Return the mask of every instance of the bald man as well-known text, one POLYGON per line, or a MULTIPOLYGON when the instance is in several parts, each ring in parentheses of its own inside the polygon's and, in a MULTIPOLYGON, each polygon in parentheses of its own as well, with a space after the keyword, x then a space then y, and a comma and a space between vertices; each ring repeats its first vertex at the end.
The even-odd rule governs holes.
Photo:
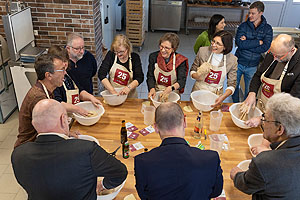
POLYGON ((127 178, 127 170, 125 165, 108 153, 94 142, 77 139, 69 139, 69 131, 66 111, 60 103, 54 100, 46 99, 38 102, 33 110, 32 119, 32 123, 38 134, 37 139, 33 142, 28 142, 15 148, 11 157, 14 173, 19 184, 25 189, 28 194, 28 199, 37 200, 52 200, 56 199, 73 200, 96 200, 96 193, 97 177, 104 177, 102 184, 103 188, 110 189, 116 187, 122 183, 127 178))
POLYGON ((180 200, 185 199, 209 199, 220 195, 223 187, 223 181, 222 170, 220 166, 220 160, 217 152, 208 150, 201 150, 194 147, 190 147, 184 138, 185 134, 186 122, 183 111, 178 104, 170 102, 161 104, 156 110, 155 115, 155 122, 154 126, 157 133, 161 136, 162 142, 160 146, 140 155, 136 156, 134 161, 135 167, 136 188, 141 200, 148 199, 180 200))

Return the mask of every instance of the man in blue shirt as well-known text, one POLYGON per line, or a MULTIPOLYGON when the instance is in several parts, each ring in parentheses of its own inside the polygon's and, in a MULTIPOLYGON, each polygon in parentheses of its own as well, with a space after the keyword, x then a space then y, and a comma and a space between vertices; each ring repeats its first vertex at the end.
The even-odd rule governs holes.
POLYGON ((236 89, 232 97, 234 103, 239 102, 239 88, 241 77, 244 74, 245 88, 244 99, 246 98, 249 90, 250 81, 255 73, 261 57, 261 54, 266 52, 270 47, 273 37, 273 31, 271 26, 267 23, 266 19, 263 15, 264 9, 264 5, 261 1, 256 1, 250 5, 249 16, 247 21, 242 23, 238 28, 235 39, 237 47, 236 55, 238 59, 237 82, 236 89))
POLYGON ((93 94, 93 90, 92 77, 96 75, 97 69, 97 63, 94 57, 89 51, 85 50, 84 44, 84 40, 82 36, 76 33, 70 33, 68 36, 67 40, 67 44, 66 48, 68 52, 70 60, 69 67, 69 68, 67 72, 71 77, 73 80, 77 80, 78 82, 79 83, 74 82, 77 84, 83 87, 84 90, 91 94, 93 94))

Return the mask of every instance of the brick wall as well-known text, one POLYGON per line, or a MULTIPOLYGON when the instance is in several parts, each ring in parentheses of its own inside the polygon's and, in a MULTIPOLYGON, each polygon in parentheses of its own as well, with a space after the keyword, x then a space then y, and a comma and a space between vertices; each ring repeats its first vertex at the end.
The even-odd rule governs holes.
MULTIPOLYGON (((102 31, 100 7, 100 0, 26 0, 26 4, 31 7, 31 11, 33 23, 33 29, 38 31, 39 35, 35 37, 37 46, 45 47, 49 47, 52 45, 58 45, 62 46, 66 44, 66 39, 67 33, 72 32, 81 33, 84 37, 86 49, 90 51, 95 55, 99 67, 103 58, 102 49, 102 31)), ((5 4, 5 0, 0 0, 0 15, 6 15, 5 4)), ((2 17, 0 20, 0 34, 5 36, 2 20, 2 17)))

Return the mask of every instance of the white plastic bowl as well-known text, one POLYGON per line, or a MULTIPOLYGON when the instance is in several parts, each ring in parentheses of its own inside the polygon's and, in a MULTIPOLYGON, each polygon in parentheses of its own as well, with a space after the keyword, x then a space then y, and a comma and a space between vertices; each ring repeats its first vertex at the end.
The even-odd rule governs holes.
POLYGON ((89 135, 78 135, 78 139, 86 140, 90 141, 94 141, 95 142, 100 146, 100 144, 98 140, 94 137, 89 135))
POLYGON ((242 169, 243 171, 247 171, 249 169, 249 165, 251 161, 252 160, 246 160, 242 161, 236 166, 242 169))
POLYGON ((81 102, 76 104, 76 106, 79 106, 84 109, 88 111, 93 111, 97 113, 97 115, 95 116, 89 117, 85 117, 78 114, 74 113, 73 114, 76 120, 77 121, 82 125, 89 126, 94 124, 98 122, 101 117, 104 113, 105 111, 103 107, 103 106, 99 105, 101 106, 98 108, 93 105, 92 102, 88 101, 84 101, 86 102, 81 102))
POLYGON ((250 152, 253 157, 257 156, 255 155, 251 152, 251 148, 262 144, 263 138, 263 134, 251 134, 248 138, 248 143, 250 152))
POLYGON ((191 98, 194 106, 200 111, 208 112, 209 111, 213 109, 214 108, 210 106, 216 103, 215 102, 215 101, 218 97, 219 96, 207 90, 199 90, 191 93, 191 98))
POLYGON ((115 188, 111 189, 112 191, 113 189, 113 192, 109 194, 103 195, 99 195, 97 196, 97 200, 112 200, 116 197, 123 187, 125 185, 126 179, 125 180, 121 185, 120 185, 115 188))
MULTIPOLYGON (((100 93, 103 97, 107 104, 113 106, 121 105, 127 98, 127 95, 120 95, 112 94, 107 90, 105 90, 100 93)), ((124 88, 113 88, 115 89, 117 93, 118 93, 124 88)))
MULTIPOLYGON (((180 101, 180 96, 176 93, 175 92, 171 92, 169 95, 168 102, 172 102, 177 103, 178 101, 179 99, 180 101)), ((155 107, 157 107, 163 102, 158 101, 160 94, 164 91, 158 91, 155 96, 154 99, 151 97, 150 98, 152 101, 155 107)))
MULTIPOLYGON (((229 107, 229 111, 231 115, 232 120, 236 126, 241 127, 239 128, 247 129, 251 128, 244 123, 245 121, 239 119, 240 113, 239 108, 241 104, 242 103, 235 103, 229 107)), ((261 116, 262 114, 262 113, 256 106, 254 112, 250 112, 249 115, 249 119, 255 117, 261 116)))

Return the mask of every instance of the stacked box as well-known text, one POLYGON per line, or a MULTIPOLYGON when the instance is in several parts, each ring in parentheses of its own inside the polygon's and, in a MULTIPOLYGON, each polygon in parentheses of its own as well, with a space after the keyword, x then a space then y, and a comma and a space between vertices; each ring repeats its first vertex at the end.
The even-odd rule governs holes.
POLYGON ((142 0, 127 0, 126 3, 126 34, 133 46, 137 47, 141 47, 143 44, 145 37, 145 10, 144 1, 142 0))

